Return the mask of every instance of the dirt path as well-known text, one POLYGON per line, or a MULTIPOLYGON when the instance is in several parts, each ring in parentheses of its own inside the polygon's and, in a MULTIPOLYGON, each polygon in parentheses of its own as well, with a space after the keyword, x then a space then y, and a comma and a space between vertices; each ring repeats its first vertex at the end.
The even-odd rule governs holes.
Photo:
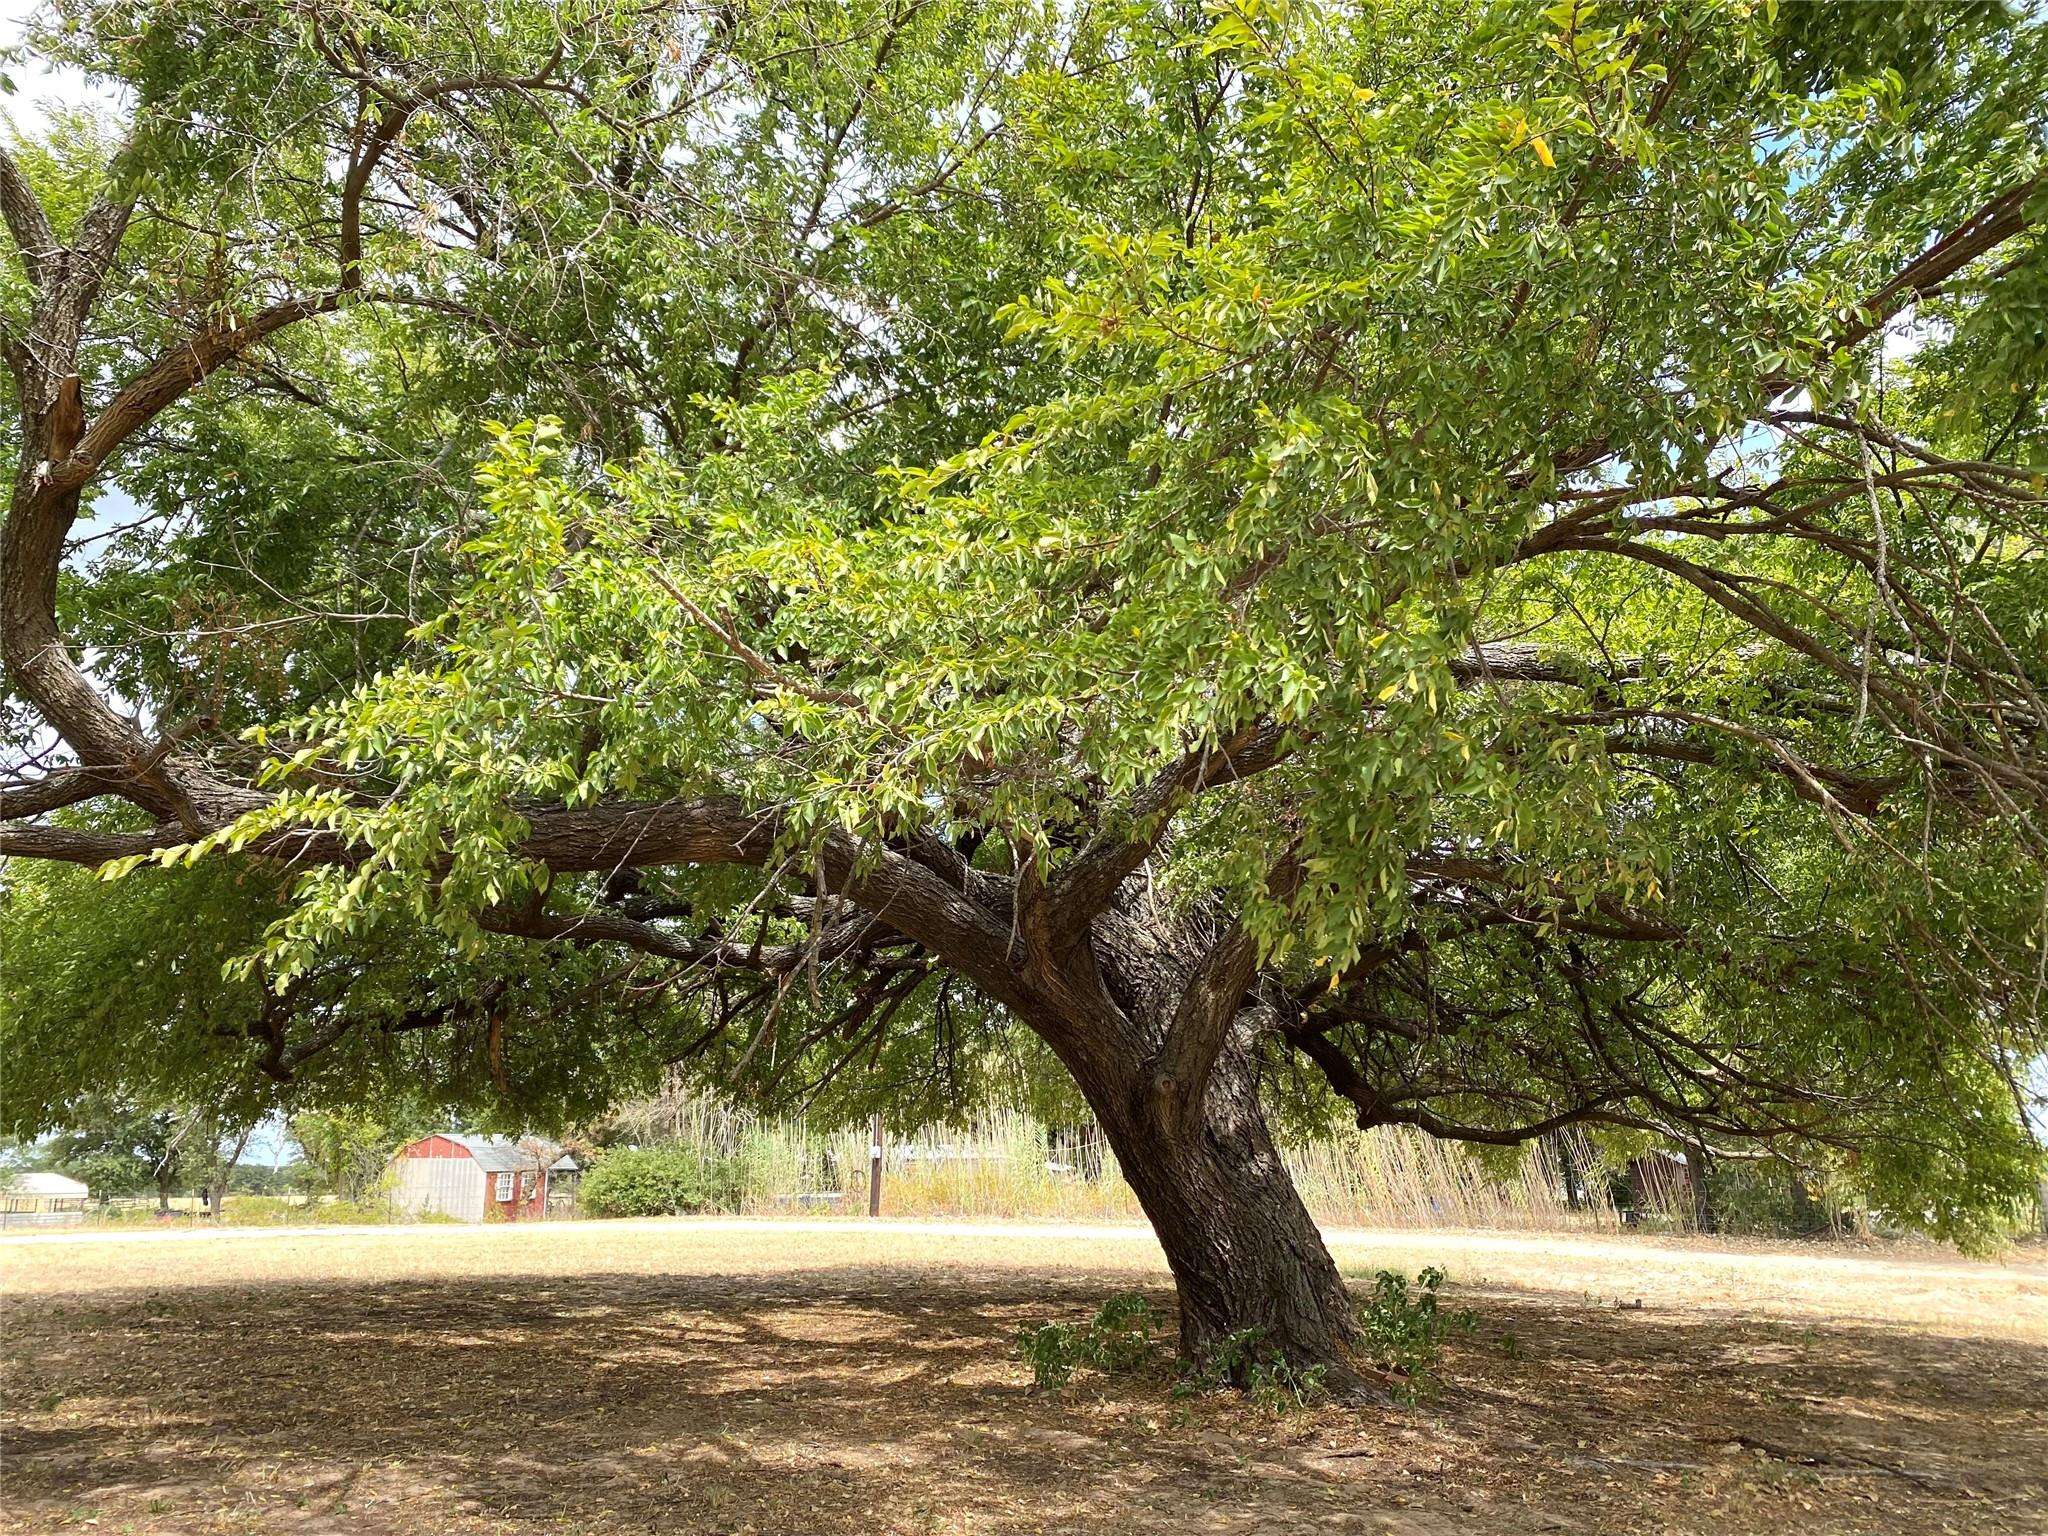
POLYGON ((1025 1323, 1082 1318, 1107 1292, 1137 1286, 1166 1302, 1157 1248, 1137 1229, 716 1222, 193 1234, 0 1240, 7 1308, 0 1366, 0 1530, 530 1536, 1081 1532, 1718 1533, 2040 1532, 2048 1529, 2048 1269, 2037 1256, 2000 1264, 1790 1248, 1586 1241, 1515 1234, 1337 1234, 1346 1272, 1442 1263, 1481 1323, 1446 1359, 1450 1390, 1433 1406, 1264 1417, 1229 1399, 1175 1399, 1169 1374, 1078 1381, 1056 1397, 1033 1392, 1009 1341, 1025 1323))

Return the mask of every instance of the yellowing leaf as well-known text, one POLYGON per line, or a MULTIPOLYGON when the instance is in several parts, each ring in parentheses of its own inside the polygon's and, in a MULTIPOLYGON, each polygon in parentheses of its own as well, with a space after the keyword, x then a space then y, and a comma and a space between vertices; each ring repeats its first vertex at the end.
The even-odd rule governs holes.
POLYGON ((1544 167, 1554 169, 1556 162, 1544 138, 1540 135, 1535 135, 1529 141, 1537 157, 1544 167))

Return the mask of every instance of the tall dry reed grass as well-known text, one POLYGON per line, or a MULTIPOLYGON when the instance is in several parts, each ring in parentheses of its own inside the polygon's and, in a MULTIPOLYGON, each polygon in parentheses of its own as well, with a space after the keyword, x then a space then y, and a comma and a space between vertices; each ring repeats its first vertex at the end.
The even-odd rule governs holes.
MULTIPOLYGON (((1455 1227, 1538 1230, 1615 1227, 1618 1214, 1600 1193, 1574 1207, 1565 1196, 1566 1180, 1549 1146, 1533 1146, 1510 1174, 1498 1175, 1463 1150, 1404 1127, 1385 1127, 1286 1147, 1283 1154, 1312 1213, 1325 1225, 1410 1228, 1455 1227)), ((994 1113, 964 1127, 929 1127, 884 1138, 883 1210, 891 1216, 981 1219, 1138 1220, 1144 1213, 1097 1132, 1050 1131, 1022 1113, 994 1113)), ((866 1209, 870 1138, 864 1129, 819 1131, 797 1120, 754 1115, 683 1091, 629 1106, 614 1121, 621 1139, 645 1145, 678 1144, 741 1165, 742 1210, 755 1214, 866 1209)))

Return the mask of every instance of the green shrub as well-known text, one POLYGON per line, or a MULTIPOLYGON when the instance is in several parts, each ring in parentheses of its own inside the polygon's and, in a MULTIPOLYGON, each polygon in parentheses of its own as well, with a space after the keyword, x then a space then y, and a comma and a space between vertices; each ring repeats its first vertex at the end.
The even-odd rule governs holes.
POLYGON ((1081 1330, 1068 1325, 1046 1324, 1021 1330, 1016 1341, 1019 1356, 1032 1367, 1035 1386, 1043 1391, 1066 1385, 1079 1362, 1079 1341, 1081 1330))
MULTIPOLYGON (((1422 1270, 1413 1287, 1403 1274, 1381 1270, 1357 1312, 1363 1355, 1395 1379, 1394 1396, 1410 1405, 1427 1399, 1438 1389, 1436 1370, 1445 1338, 1475 1328, 1476 1316, 1468 1310, 1446 1310, 1439 1300, 1445 1274, 1433 1267, 1422 1270)), ((1143 1296, 1131 1292, 1109 1298, 1091 1321, 1081 1325, 1047 1324, 1019 1331, 1016 1352, 1032 1368, 1035 1387, 1046 1390, 1063 1387, 1083 1367, 1109 1374, 1134 1372, 1156 1357, 1163 1317, 1143 1296)), ((1330 1397, 1325 1366, 1296 1364, 1257 1327, 1228 1335, 1201 1361, 1185 1363, 1174 1395, 1182 1396, 1234 1387, 1243 1390, 1257 1409, 1279 1415, 1311 1406, 1330 1397)))
POLYGON ((1206 1358, 1185 1367, 1174 1394, 1182 1396, 1234 1386, 1242 1388, 1257 1409, 1277 1416, 1313 1405, 1327 1398, 1326 1367, 1319 1365, 1297 1366, 1279 1348, 1266 1344, 1265 1329, 1249 1328, 1226 1336, 1206 1358))
POLYGON ((603 1154, 582 1178, 578 1202, 587 1213, 599 1216, 648 1216, 690 1214, 707 1211, 736 1211, 744 1208, 749 1190, 748 1159, 743 1155, 723 1155, 685 1144, 656 1147, 614 1149, 603 1154))
POLYGON ((1066 1384, 1080 1365, 1111 1374, 1134 1371, 1150 1361, 1158 1345, 1153 1333, 1161 1318, 1141 1294, 1126 1293, 1109 1298, 1090 1322, 1079 1326, 1052 1324, 1022 1330, 1016 1340, 1019 1355, 1032 1366, 1035 1387, 1049 1390, 1066 1384))
POLYGON ((1405 1276, 1383 1269, 1376 1274, 1373 1289, 1358 1313, 1363 1340, 1380 1365, 1398 1377, 1397 1396, 1411 1403, 1433 1396, 1437 1388, 1436 1369, 1444 1338, 1451 1332, 1470 1332, 1476 1325, 1476 1316, 1470 1310, 1446 1311, 1441 1308, 1438 1293, 1446 1277, 1439 1268, 1422 1269, 1413 1292, 1405 1276))
MULTIPOLYGON (((1444 1339, 1451 1333, 1472 1331, 1477 1319, 1470 1310, 1446 1311, 1438 1296, 1446 1276, 1435 1267, 1423 1269, 1412 1290, 1405 1275, 1383 1270, 1376 1273, 1372 1289, 1357 1311, 1363 1357, 1393 1377, 1395 1398, 1411 1405, 1433 1396, 1438 1386, 1436 1371, 1444 1339)), ((1277 1415, 1312 1406, 1330 1397, 1324 1365, 1298 1365, 1268 1341, 1264 1330, 1252 1327, 1227 1336, 1205 1359, 1186 1365, 1176 1395, 1214 1391, 1230 1385, 1242 1389, 1256 1408, 1277 1415)))

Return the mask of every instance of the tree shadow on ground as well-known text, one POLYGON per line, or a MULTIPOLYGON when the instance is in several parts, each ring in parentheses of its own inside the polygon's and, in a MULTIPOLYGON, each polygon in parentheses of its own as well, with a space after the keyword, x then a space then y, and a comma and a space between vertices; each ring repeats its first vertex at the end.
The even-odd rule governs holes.
POLYGON ((111 1529, 384 1533, 917 1532, 1591 1531, 1866 1532, 2041 1530, 2048 1516, 2048 1350, 1855 1326, 1748 1323, 1495 1291, 1465 1297, 1481 1321, 1446 1357, 1446 1390, 1434 1404, 1265 1417, 1232 1398, 1176 1399, 1169 1369, 1035 1393, 1011 1343, 1022 1325, 1086 1316, 1109 1282, 834 1269, 762 1278, 624 1276, 214 1288, 17 1302, 10 1308, 5 1381, 5 1517, 21 1532, 95 1519, 111 1529))

